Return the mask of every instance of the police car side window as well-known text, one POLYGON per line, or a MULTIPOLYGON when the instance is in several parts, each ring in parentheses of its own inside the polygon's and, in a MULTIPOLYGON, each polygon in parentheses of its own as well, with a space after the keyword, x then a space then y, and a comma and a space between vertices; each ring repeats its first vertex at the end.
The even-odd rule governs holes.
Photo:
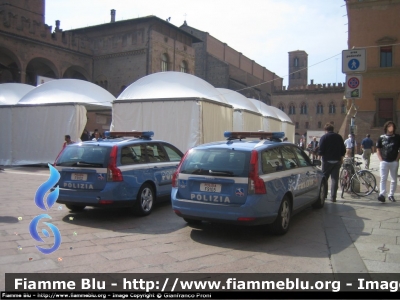
POLYGON ((303 152, 302 151, 302 150, 298 148, 294 148, 295 152, 299 162, 299 166, 302 167, 312 166, 308 156, 303 152))
POLYGON ((283 146, 285 147, 281 147, 281 150, 284 163, 286 169, 291 169, 298 168, 299 166, 297 159, 297 157, 293 150, 293 147, 287 146, 283 146))
POLYGON ((280 152, 278 148, 274 148, 274 149, 267 150, 263 152, 262 153, 261 158, 262 156, 262 170, 264 174, 267 174, 276 172, 284 170, 281 153, 280 152))
POLYGON ((144 163, 144 156, 142 159, 142 155, 140 145, 133 145, 131 146, 127 146, 122 148, 121 151, 121 165, 127 165, 144 163))
POLYGON ((169 145, 163 144, 165 150, 168 156, 169 160, 170 161, 175 162, 173 161, 179 162, 181 160, 182 156, 179 150, 175 149, 169 145))

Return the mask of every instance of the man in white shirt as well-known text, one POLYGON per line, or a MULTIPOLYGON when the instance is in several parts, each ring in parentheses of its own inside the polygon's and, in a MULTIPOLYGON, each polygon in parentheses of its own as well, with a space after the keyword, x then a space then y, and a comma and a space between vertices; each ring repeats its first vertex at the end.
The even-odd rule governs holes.
POLYGON ((353 147, 354 149, 354 154, 356 154, 357 144, 355 140, 355 138, 354 134, 349 134, 348 137, 349 138, 345 140, 344 143, 346 150, 346 157, 352 157, 353 151, 353 147))

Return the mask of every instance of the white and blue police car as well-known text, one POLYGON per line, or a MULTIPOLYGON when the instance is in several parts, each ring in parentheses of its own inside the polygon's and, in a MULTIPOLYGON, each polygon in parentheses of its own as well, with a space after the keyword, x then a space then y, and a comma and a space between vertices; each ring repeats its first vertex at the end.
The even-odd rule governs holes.
POLYGON ((151 131, 139 132, 106 132, 106 138, 97 140, 73 144, 66 146, 57 158, 54 165, 60 174, 58 203, 64 204, 72 211, 82 211, 86 206, 99 207, 108 207, 112 206, 123 207, 129 207, 139 215, 147 215, 151 213, 155 201, 163 198, 170 199, 172 177, 183 155, 181 151, 167 142, 150 139, 155 134, 151 131))
POLYGON ((284 136, 284 132, 224 132, 227 141, 210 143, 198 146, 191 149, 186 153, 173 176, 172 182, 171 201, 174 212, 188 223, 193 224, 203 221, 220 222, 231 222, 246 225, 259 225, 266 224, 276 234, 284 234, 288 231, 291 217, 296 212, 307 206, 311 205, 315 208, 323 208, 325 201, 325 195, 327 184, 322 172, 316 166, 321 166, 321 161, 317 160, 311 161, 302 149, 291 143, 280 141, 284 136), (244 141, 245 138, 259 138, 259 140, 244 141))

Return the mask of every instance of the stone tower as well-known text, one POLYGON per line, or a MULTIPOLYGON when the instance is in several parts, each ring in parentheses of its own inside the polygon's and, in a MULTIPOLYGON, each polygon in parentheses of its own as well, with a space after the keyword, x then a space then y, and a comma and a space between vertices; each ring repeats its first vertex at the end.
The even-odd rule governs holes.
MULTIPOLYGON (((45 24, 45 0, 0 0, 0 13, 4 14, 2 15, 7 18, 11 16, 16 17, 19 22, 22 16, 23 17, 31 22, 35 22, 41 24, 45 24)), ((6 19, 2 21, 7 21, 6 19)))
POLYGON ((306 86, 308 82, 308 55, 305 51, 301 50, 294 51, 288 52, 289 56, 289 64, 288 62, 289 70, 289 89, 297 86, 306 86))

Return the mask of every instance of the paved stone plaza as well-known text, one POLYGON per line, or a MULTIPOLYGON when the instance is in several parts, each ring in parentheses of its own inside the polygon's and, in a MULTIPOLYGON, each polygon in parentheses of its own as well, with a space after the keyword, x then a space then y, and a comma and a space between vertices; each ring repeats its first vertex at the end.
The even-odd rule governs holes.
MULTIPOLYGON (((43 213, 34 203, 34 196, 38 187, 48 179, 49 172, 48 168, 32 167, 17 167, 0 171, 1 182, 0 193, 0 290, 4 290, 5 273, 14 272, 101 273, 118 272, 141 273, 173 273, 188 272, 211 273, 285 273, 350 273, 400 273, 400 193, 395 194, 399 202, 378 202, 376 193, 365 198, 356 198, 348 193, 334 204, 327 200, 325 207, 319 210, 308 208, 292 218, 290 232, 284 236, 275 236, 265 233, 263 229, 206 223, 198 227, 191 227, 173 213, 169 201, 158 205, 150 216, 140 218, 134 216, 126 210, 115 209, 111 210, 86 208, 84 212, 72 213, 63 205, 55 204, 48 213, 53 220, 45 220, 57 226, 61 233, 62 243, 57 251, 49 255, 42 254, 34 246, 40 244, 31 237, 28 227, 33 217, 43 213)), ((371 165, 376 176, 379 163, 374 154, 371 165)))

